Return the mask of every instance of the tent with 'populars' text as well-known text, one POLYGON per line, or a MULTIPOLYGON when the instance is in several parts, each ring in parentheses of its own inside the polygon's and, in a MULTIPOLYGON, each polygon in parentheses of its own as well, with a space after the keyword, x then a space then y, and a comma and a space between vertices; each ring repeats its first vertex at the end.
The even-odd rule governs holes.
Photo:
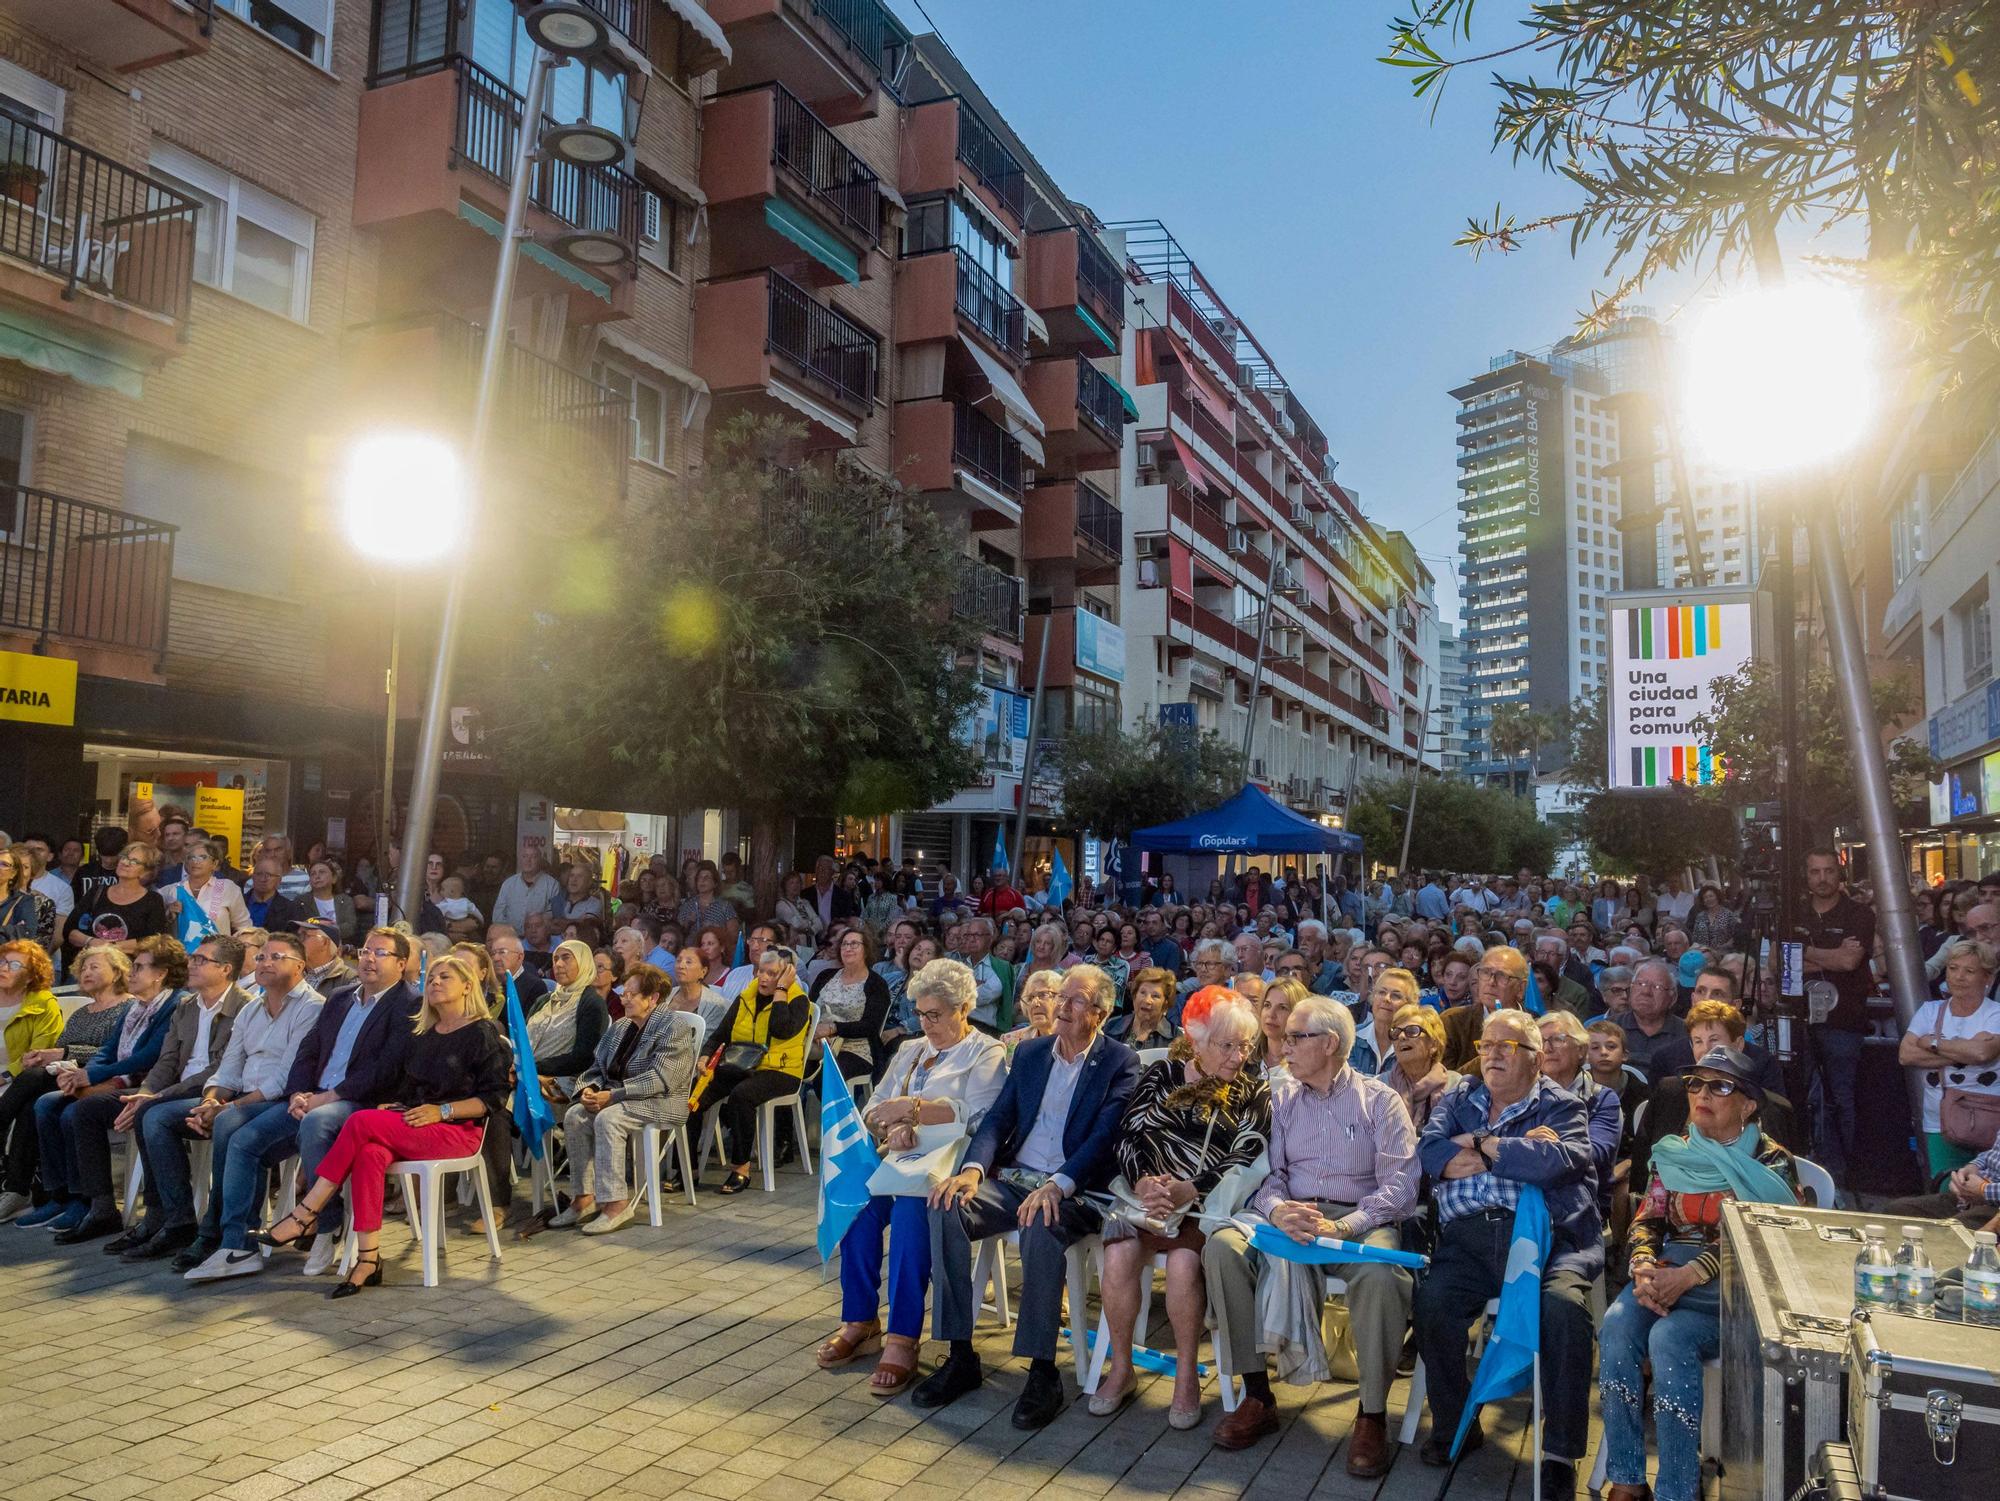
POLYGON ((1135 831, 1129 843, 1137 850, 1196 855, 1211 854, 1277 855, 1292 854, 1361 855, 1363 839, 1349 831, 1329 828, 1283 806, 1254 784, 1246 784, 1241 791, 1218 807, 1184 819, 1135 831))

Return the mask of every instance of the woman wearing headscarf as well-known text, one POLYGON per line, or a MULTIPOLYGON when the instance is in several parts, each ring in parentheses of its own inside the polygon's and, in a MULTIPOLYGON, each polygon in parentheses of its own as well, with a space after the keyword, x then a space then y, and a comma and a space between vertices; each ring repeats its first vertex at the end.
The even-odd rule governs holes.
POLYGON ((528 1035, 543 1093, 556 1103, 566 1103, 574 1091, 576 1078, 588 1067, 609 1024, 608 1002, 594 988, 595 962, 590 946, 572 938, 559 945, 552 955, 551 974, 555 986, 527 1022, 528 1035))

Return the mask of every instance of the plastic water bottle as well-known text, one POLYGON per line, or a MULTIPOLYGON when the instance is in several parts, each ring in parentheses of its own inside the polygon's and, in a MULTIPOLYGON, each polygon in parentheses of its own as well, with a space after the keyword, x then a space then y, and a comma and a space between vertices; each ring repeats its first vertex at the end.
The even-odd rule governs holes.
POLYGON ((2000 1250, 1996 1250, 1996 1234, 1991 1231, 1979 1231, 1974 1234, 1974 1247, 1964 1268, 1963 1319, 1965 1323, 2000 1328, 2000 1250))
POLYGON ((1898 1294, 1899 1270, 1885 1243, 1886 1227, 1871 1224, 1865 1227, 1865 1240, 1854 1264, 1854 1296, 1858 1307, 1875 1309, 1894 1309, 1898 1294))
POLYGON ((1935 1273, 1924 1249, 1921 1226, 1904 1225, 1903 1240, 1895 1258, 1898 1271, 1898 1310, 1906 1315, 1922 1318, 1932 1318, 1935 1314, 1935 1273))

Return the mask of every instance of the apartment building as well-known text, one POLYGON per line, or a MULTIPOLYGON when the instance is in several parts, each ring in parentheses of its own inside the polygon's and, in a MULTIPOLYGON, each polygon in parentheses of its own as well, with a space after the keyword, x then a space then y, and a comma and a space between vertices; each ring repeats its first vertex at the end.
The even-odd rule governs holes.
MULTIPOLYGON (((0 643, 10 674, 76 670, 74 693, 0 740, 0 826, 72 832, 84 818, 121 818, 142 783, 182 802, 198 786, 241 790, 246 839, 270 827, 368 852, 378 810, 390 627, 400 620, 405 667, 428 662, 437 588, 363 562, 347 541, 329 490, 336 457, 354 436, 389 422, 463 433, 530 55, 518 7, 492 0, 0 0, 0 495, 12 496, 0 573, 0 643)), ((695 86, 731 52, 718 23, 690 0, 590 0, 614 33, 606 53, 553 76, 548 117, 596 122, 624 143, 623 161, 537 167, 501 394, 501 463, 482 496, 475 627, 507 619, 532 589, 530 540, 625 503, 665 500, 683 480, 706 391, 690 369, 692 286, 706 273, 695 86)), ((512 843, 517 795, 480 758, 465 705, 437 833, 445 848, 512 843)), ((421 672, 404 672, 401 777, 407 777, 421 672)))
POLYGON ((1438 709, 1433 724, 1438 736, 1439 769, 1446 776, 1463 775, 1468 761, 1466 718, 1468 711, 1468 673, 1464 639, 1457 623, 1443 622, 1439 629, 1438 679, 1439 683, 1438 709))
POLYGON ((1357 783, 1377 774, 1405 774, 1424 750, 1422 711, 1436 678, 1436 614, 1428 572, 1410 547, 1387 544, 1338 482, 1328 439, 1253 332, 1236 316, 1174 236, 1156 220, 1111 225, 1113 244, 1128 268, 1131 317, 1123 369, 1138 412, 1129 456, 1126 520, 1133 539, 1122 569, 1123 621, 1127 640, 1125 714, 1151 716, 1191 703, 1196 724, 1239 743, 1254 711, 1252 776, 1294 808, 1332 818, 1357 783))

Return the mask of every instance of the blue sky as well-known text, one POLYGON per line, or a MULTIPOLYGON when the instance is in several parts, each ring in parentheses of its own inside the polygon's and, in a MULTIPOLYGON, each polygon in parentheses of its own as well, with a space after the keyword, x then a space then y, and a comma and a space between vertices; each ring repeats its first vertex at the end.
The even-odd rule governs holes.
POLYGON ((1398 0, 926 0, 889 0, 915 31, 938 30, 1064 190, 1108 219, 1161 218, 1264 345, 1331 438, 1340 473, 1378 523, 1410 531, 1435 574, 1446 617, 1455 617, 1454 405, 1446 393, 1507 347, 1537 349, 1568 333, 1602 277, 1601 254, 1571 260, 1565 235, 1537 237, 1512 255, 1474 257, 1452 244, 1469 216, 1490 214, 1497 200, 1524 218, 1568 205, 1568 185, 1489 151, 1493 97, 1482 73, 1453 81, 1436 116, 1410 94, 1407 73, 1378 63, 1398 0))

